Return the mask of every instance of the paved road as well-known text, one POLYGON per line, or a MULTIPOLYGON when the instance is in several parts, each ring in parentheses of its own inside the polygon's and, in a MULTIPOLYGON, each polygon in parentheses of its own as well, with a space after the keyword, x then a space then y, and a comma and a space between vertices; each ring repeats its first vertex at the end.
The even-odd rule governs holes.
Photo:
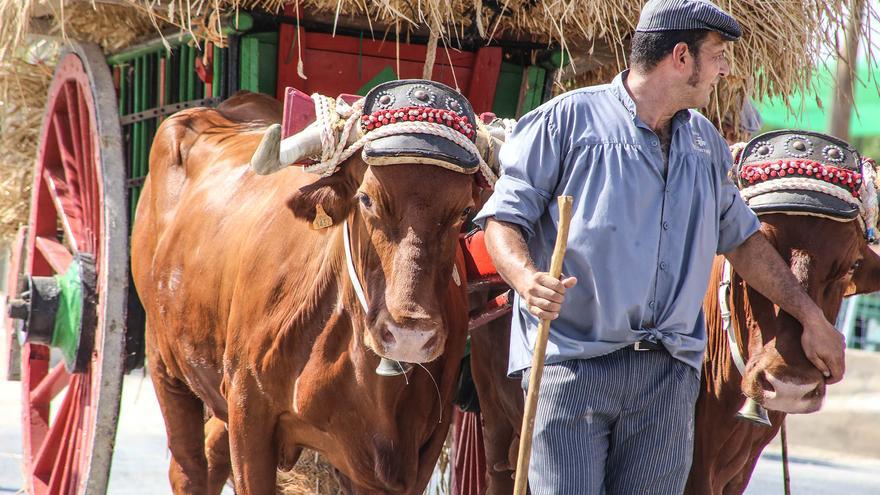
MULTIPOLYGON (((169 493, 166 473, 168 457, 162 420, 149 379, 139 370, 132 376, 127 376, 123 390, 122 410, 109 488, 110 495, 163 495, 169 493)), ((793 495, 880 495, 880 460, 870 461, 851 459, 837 461, 826 453, 822 455, 810 450, 811 457, 793 457, 791 465, 793 495)), ((20 442, 19 406, 19 382, 0 382, 0 494, 16 493, 22 487, 20 442)), ((747 495, 774 495, 783 493, 779 456, 769 450, 760 460, 747 495)), ((229 495, 233 492, 227 489, 224 493, 229 495)))

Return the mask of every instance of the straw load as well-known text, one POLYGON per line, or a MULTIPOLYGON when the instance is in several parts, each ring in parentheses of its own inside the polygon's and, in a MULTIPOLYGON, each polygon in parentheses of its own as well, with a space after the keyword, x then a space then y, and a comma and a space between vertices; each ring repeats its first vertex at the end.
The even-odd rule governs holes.
MULTIPOLYGON (((104 0, 97 2, 82 0, 0 0, 0 19, 4 19, 0 37, 0 179, 0 243, 8 240, 18 222, 25 222, 29 183, 28 174, 34 159, 46 85, 51 76, 53 59, 48 56, 33 57, 34 42, 45 37, 85 39, 99 43, 110 54, 171 26, 193 33, 196 38, 221 42, 220 19, 245 9, 277 14, 284 7, 285 0, 104 0)), ((626 65, 627 44, 644 0, 417 0, 293 0, 302 18, 321 17, 341 26, 352 24, 372 30, 376 39, 426 32, 448 49, 500 39, 530 42, 567 51, 573 63, 556 74, 559 90, 607 80, 626 65), (604 64, 595 68, 597 58, 604 64)), ((807 89, 813 68, 835 55, 846 23, 865 2, 860 0, 717 0, 741 22, 744 38, 731 47, 732 74, 720 86, 706 114, 717 122, 732 109, 739 108, 746 94, 754 98, 781 95, 784 99, 795 91, 807 89)), ((863 34, 866 39, 878 15, 869 2, 863 34)))

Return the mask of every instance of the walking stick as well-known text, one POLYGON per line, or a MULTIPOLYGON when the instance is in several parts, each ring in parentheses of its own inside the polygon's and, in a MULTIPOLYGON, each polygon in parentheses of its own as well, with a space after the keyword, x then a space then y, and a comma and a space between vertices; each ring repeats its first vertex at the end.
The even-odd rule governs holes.
MULTIPOLYGON (((516 470, 514 495, 526 495, 528 472, 531 452, 533 431, 538 398, 538 392, 543 372, 550 321, 542 319, 539 324, 532 364, 521 432, 516 470)), ((550 276, 558 279, 561 275, 562 265, 567 243, 573 198, 569 196, 558 196, 559 225, 549 272, 550 276)))
POLYGON ((781 428, 781 438, 783 477, 784 485, 783 486, 785 495, 791 495, 790 483, 791 479, 790 476, 788 459, 787 436, 785 418, 783 421, 781 428))

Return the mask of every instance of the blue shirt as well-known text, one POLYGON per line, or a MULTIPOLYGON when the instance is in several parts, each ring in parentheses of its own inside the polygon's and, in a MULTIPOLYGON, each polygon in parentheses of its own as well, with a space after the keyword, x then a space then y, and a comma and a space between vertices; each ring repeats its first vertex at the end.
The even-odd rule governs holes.
MULTIPOLYGON (((743 201, 727 174, 733 162, 727 145, 709 121, 696 111, 682 110, 672 118, 667 175, 664 179, 665 161, 658 136, 637 116, 635 103, 623 85, 624 71, 609 84, 580 89, 561 95, 522 117, 501 149, 502 174, 492 195, 475 220, 483 228, 488 217, 520 226, 536 267, 548 270, 558 226, 557 195, 572 195, 574 199, 568 244, 562 274, 578 277, 578 284, 567 292, 559 317, 550 324, 546 363, 601 356, 640 340, 660 341, 674 357, 700 370, 706 342, 706 330, 701 307, 715 254, 731 251, 757 230, 760 222, 743 201)), ((513 375, 530 366, 539 321, 516 294, 510 344, 509 374, 513 375)))

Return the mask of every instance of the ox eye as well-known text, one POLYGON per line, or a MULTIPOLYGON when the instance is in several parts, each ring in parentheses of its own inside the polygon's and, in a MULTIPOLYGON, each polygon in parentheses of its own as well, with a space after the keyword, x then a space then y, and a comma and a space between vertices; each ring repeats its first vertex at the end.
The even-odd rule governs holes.
POLYGON ((851 275, 859 268, 861 264, 861 260, 858 260, 851 266, 848 272, 849 275, 851 275))
POLYGON ((462 211, 461 216, 462 219, 466 219, 472 212, 472 208, 471 207, 467 207, 462 211))
POLYGON ((366 209, 371 209, 373 205, 372 199, 366 194, 364 193, 359 193, 358 195, 358 199, 361 205, 366 209))

